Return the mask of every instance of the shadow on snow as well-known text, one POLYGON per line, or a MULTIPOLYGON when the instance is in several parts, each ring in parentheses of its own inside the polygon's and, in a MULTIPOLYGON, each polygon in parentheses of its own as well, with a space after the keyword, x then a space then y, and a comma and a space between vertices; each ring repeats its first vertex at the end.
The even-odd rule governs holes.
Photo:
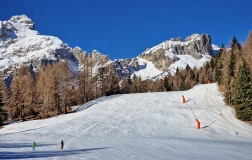
MULTIPOLYGON (((105 147, 101 148, 89 148, 85 149, 69 150, 50 151, 35 151, 17 152, 1 152, 0 150, 0 159, 21 159, 38 158, 57 157, 67 156, 81 154, 85 153, 89 153, 90 151, 106 149, 106 148, 110 148, 108 147, 105 147)), ((30 145, 29 146, 30 148, 30 145)))

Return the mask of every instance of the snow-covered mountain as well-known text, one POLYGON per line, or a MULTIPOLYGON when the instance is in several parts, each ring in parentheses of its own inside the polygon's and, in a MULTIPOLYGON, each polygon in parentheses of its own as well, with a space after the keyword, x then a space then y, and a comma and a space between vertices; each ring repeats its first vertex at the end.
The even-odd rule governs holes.
POLYGON ((91 55, 81 49, 82 48, 76 47, 73 49, 57 37, 44 35, 40 35, 39 32, 34 30, 34 22, 24 14, 19 16, 13 16, 10 20, 6 21, 0 21, 0 71, 3 71, 5 73, 12 72, 16 68, 24 64, 33 66, 35 70, 39 69, 42 63, 46 63, 52 61, 59 61, 62 59, 68 60, 72 66, 72 68, 77 72, 80 68, 79 64, 82 58, 86 55, 90 56, 94 62, 94 64, 96 69, 110 62, 106 55, 103 55, 97 51, 94 50, 91 55))
POLYGON ((34 64, 35 68, 40 67, 42 60, 51 60, 55 61, 59 59, 57 58, 70 56, 71 47, 69 47, 63 42, 58 38, 53 36, 39 35, 39 33, 34 30, 34 22, 29 18, 25 14, 20 16, 13 16, 10 20, 6 21, 0 21, 0 38, 1 36, 0 43, 0 69, 3 70, 10 68, 8 67, 13 67, 18 66, 25 63, 30 63, 34 64))
POLYGON ((149 79, 155 77, 162 78, 168 71, 172 74, 174 74, 177 67, 180 69, 184 69, 187 63, 192 69, 194 66, 198 68, 202 66, 206 61, 210 60, 213 53, 212 44, 210 35, 204 34, 194 34, 187 37, 182 43, 181 38, 173 38, 163 42, 145 51, 135 58, 129 59, 123 59, 111 61, 107 56, 102 54, 95 50, 90 54, 78 47, 72 48, 62 41, 57 37, 44 35, 40 35, 38 31, 34 30, 34 22, 25 15, 12 16, 11 19, 7 21, 0 21, 0 70, 8 75, 21 65, 25 64, 33 66, 34 70, 38 70, 42 64, 52 61, 59 61, 62 59, 68 60, 72 64, 72 68, 76 71, 80 70, 80 62, 84 56, 88 56, 93 60, 94 64, 93 68, 96 70, 100 67, 107 65, 113 65, 120 77, 124 76, 128 76, 128 74, 135 74, 142 77, 142 79, 149 79))
POLYGON ((175 74, 177 67, 181 70, 185 69, 187 63, 191 68, 195 67, 198 68, 202 67, 205 62, 211 60, 211 55, 213 55, 213 51, 212 47, 211 36, 206 34, 194 34, 187 37, 185 41, 181 41, 181 38, 172 38, 157 45, 151 48, 149 48, 138 56, 130 61, 131 60, 118 60, 116 63, 119 71, 124 70, 124 71, 129 70, 131 74, 135 74, 142 77, 142 79, 153 79, 162 78, 168 74, 173 75, 175 74))

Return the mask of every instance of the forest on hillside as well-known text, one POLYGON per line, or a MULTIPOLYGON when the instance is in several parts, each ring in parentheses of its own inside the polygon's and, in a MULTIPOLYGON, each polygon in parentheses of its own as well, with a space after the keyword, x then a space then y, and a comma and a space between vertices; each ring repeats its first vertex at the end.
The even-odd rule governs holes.
POLYGON ((244 121, 252 121, 252 84, 251 80, 252 58, 252 31, 249 34, 245 44, 241 46, 234 35, 229 49, 222 46, 218 54, 198 70, 197 68, 191 68, 187 65, 186 69, 181 71, 177 68, 175 76, 168 76, 163 79, 154 80, 143 80, 135 75, 127 77, 123 77, 119 84, 119 78, 113 66, 109 65, 105 67, 99 68, 98 72, 94 77, 92 61, 89 57, 84 57, 81 62, 82 70, 77 74, 72 72, 67 62, 65 61, 49 64, 44 64, 38 72, 34 72, 31 67, 23 66, 18 69, 14 75, 10 85, 6 85, 3 77, 0 77, 0 111, 0 125, 7 120, 23 120, 44 118, 60 114, 65 114, 71 111, 71 106, 84 104, 99 97, 108 96, 115 94, 142 93, 147 92, 159 92, 168 91, 187 90, 200 83, 201 84, 207 83, 208 80, 218 83, 220 91, 224 93, 225 100, 226 104, 234 108, 236 113, 236 117, 244 121))

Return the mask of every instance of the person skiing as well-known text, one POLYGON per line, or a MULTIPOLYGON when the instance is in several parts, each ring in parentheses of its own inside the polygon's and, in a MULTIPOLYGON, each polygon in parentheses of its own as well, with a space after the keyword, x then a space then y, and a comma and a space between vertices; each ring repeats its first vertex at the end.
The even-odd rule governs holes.
POLYGON ((62 139, 61 144, 61 149, 63 149, 64 145, 64 141, 62 139))
POLYGON ((36 144, 35 141, 32 143, 32 151, 35 151, 36 144))

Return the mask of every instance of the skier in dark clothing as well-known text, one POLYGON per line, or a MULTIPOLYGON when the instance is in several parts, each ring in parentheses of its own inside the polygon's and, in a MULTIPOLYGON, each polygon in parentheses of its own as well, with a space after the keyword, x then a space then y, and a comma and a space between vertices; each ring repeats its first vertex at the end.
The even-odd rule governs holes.
POLYGON ((64 141, 62 139, 61 144, 61 149, 63 149, 64 145, 64 141))

